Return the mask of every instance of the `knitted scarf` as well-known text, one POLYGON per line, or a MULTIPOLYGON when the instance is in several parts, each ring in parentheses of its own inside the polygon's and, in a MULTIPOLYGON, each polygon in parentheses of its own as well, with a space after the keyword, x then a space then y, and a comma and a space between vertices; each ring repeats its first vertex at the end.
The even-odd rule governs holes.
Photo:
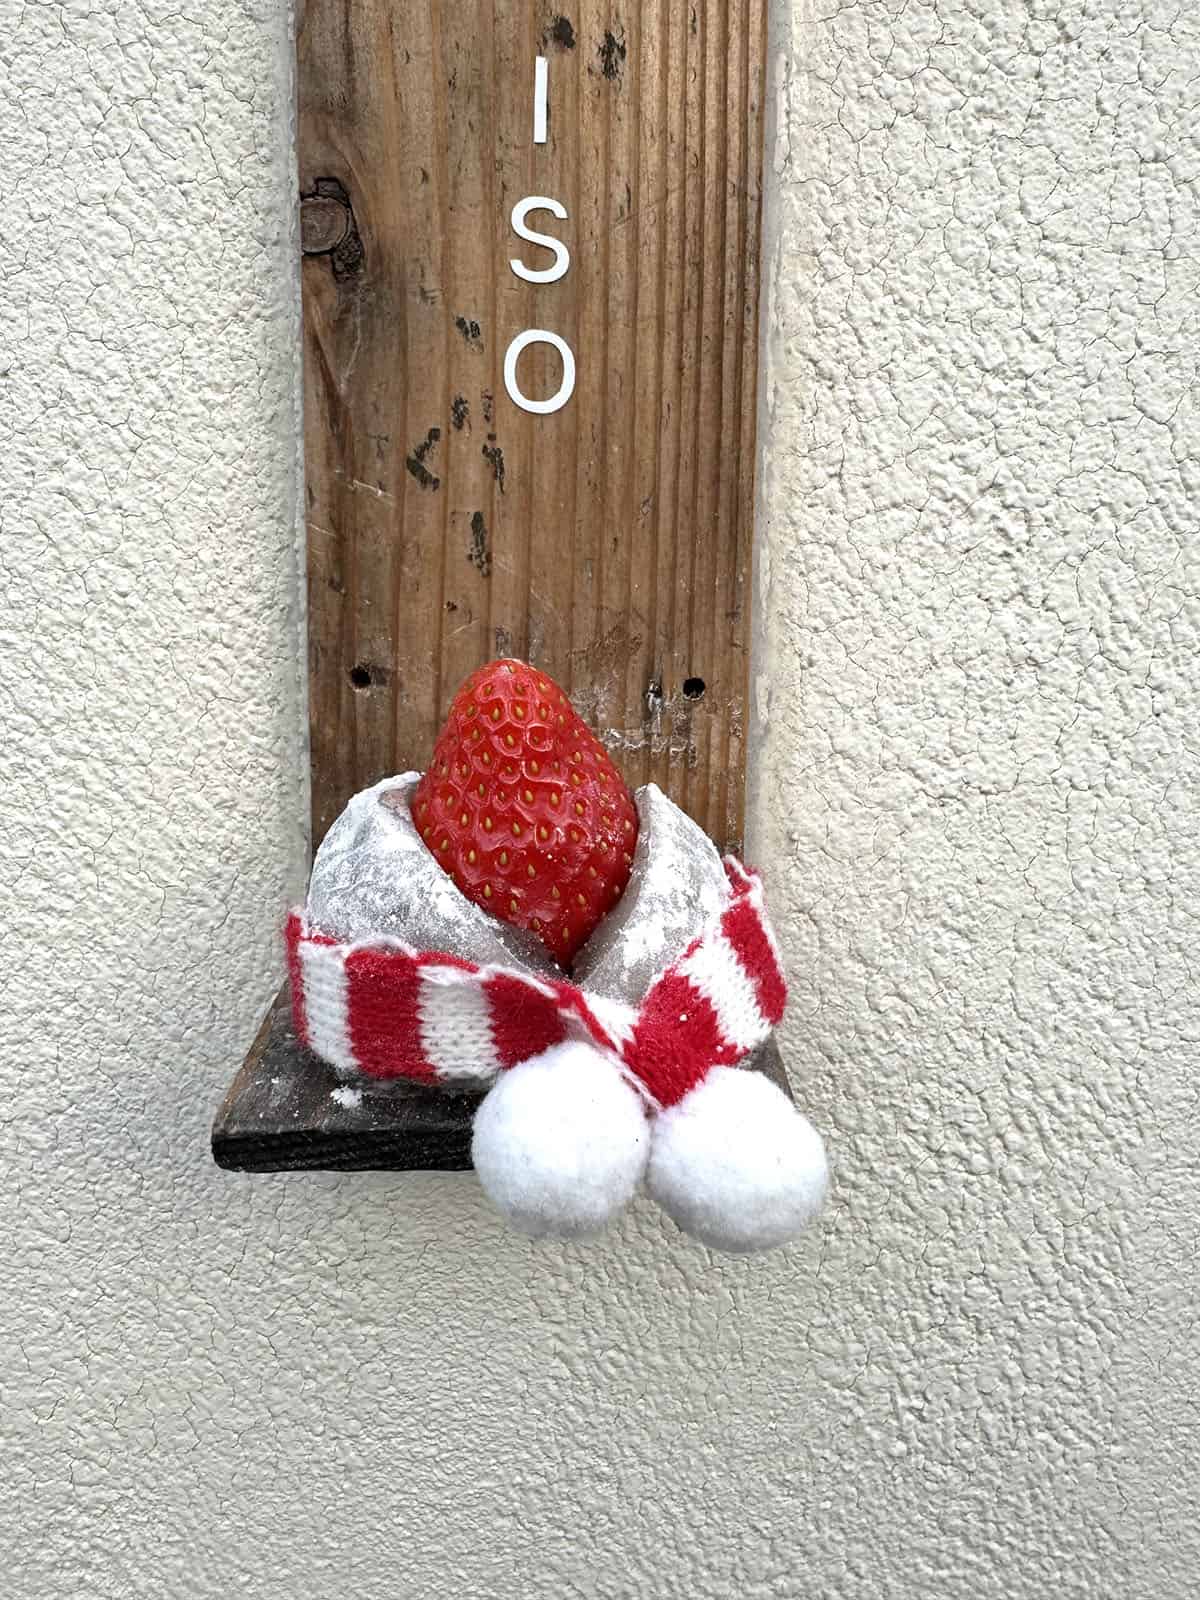
POLYGON ((443 952, 421 951, 391 937, 345 944, 310 925, 303 910, 290 914, 286 934, 294 1024, 299 1039, 341 1073, 404 1078, 461 1089, 485 1088, 500 1072, 569 1038, 584 1039, 611 1057, 653 1109, 674 1105, 715 1066, 734 1064, 767 1038, 784 1013, 786 987, 758 876, 731 856, 724 859, 729 895, 723 910, 651 984, 639 1006, 625 1005, 562 980, 549 980, 499 964, 481 966, 443 952))

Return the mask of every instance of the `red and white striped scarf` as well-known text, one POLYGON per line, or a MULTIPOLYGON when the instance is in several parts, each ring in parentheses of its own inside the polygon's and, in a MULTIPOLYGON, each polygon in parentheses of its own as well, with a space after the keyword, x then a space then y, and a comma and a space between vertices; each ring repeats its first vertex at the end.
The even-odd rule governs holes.
POLYGON ((477 965, 447 953, 419 951, 394 938, 345 944, 309 925, 303 911, 292 912, 286 934, 294 1023, 300 1040, 340 1072, 404 1078, 461 1089, 486 1087, 502 1071, 570 1037, 585 1039, 611 1056, 651 1106, 674 1105, 717 1064, 732 1065, 766 1039, 783 1014, 787 993, 775 938, 766 915, 760 878, 731 856, 724 859, 730 894, 724 909, 652 983, 638 1007, 623 1005, 562 980, 551 981, 509 967, 477 965))

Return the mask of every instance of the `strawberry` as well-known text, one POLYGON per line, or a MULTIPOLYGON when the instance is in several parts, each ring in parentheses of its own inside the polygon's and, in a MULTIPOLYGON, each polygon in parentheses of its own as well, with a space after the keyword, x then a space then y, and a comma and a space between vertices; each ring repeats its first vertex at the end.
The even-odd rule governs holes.
POLYGON ((572 707, 563 691, 544 673, 517 659, 498 659, 475 671, 458 690, 429 766, 412 796, 413 816, 422 838, 465 897, 500 919, 536 934, 565 968, 606 913, 616 904, 628 880, 638 825, 633 799, 609 756, 572 707))

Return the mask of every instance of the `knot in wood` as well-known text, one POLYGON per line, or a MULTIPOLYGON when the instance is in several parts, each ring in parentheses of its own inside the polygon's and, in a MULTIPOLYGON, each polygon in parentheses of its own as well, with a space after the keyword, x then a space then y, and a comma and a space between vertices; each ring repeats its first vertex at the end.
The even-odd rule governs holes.
POLYGON ((301 244, 304 255, 324 254, 332 251, 344 241, 351 227, 352 215, 348 205, 336 197, 318 194, 301 198, 301 244))

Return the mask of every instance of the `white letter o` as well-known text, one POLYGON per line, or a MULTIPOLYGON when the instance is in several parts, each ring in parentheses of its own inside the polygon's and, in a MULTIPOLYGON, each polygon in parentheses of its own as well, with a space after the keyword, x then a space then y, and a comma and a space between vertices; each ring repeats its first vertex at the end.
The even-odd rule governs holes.
POLYGON ((517 406, 529 413, 548 414, 563 408, 572 395, 576 376, 575 360, 571 349, 561 337, 551 331, 539 329, 527 329, 513 338, 505 354, 503 372, 505 387, 510 397, 517 406), (518 388, 516 372, 518 359, 527 346, 535 343, 547 343, 558 351, 562 362, 563 374, 559 390, 548 400, 530 400, 518 388))

